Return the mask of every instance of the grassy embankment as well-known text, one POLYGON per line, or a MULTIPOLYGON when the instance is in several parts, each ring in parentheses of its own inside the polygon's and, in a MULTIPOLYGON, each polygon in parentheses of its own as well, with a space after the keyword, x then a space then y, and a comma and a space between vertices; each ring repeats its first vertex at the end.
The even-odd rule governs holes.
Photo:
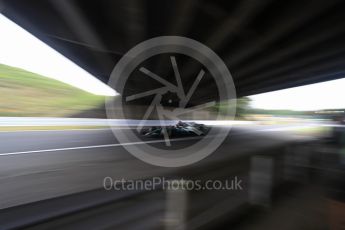
POLYGON ((53 79, 18 68, 16 68, 0 64, 0 117, 68 117, 89 110, 100 107, 104 102, 104 97, 91 94, 66 84, 53 79))

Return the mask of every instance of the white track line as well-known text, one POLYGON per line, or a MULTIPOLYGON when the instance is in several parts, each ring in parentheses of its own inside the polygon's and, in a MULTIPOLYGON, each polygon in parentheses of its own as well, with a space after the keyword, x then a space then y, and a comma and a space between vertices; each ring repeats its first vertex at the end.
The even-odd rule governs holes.
POLYGON ((45 129, 39 130, 14 130, 0 131, 0 133, 6 133, 23 132, 56 132, 73 131, 103 131, 107 130, 111 131, 113 129, 131 129, 133 128, 125 127, 117 127, 115 128, 99 128, 91 129, 93 128, 87 129, 68 129, 62 130, 64 129, 58 130, 53 130, 55 129, 49 130, 43 130, 45 129))
MULTIPOLYGON (((166 141, 162 140, 152 140, 154 141, 138 142, 134 142, 118 144, 94 145, 92 146, 68 147, 64 148, 48 149, 38 150, 24 151, 16 152, 0 153, 0 156, 21 155, 19 154, 22 154, 39 153, 44 152, 53 152, 60 151, 77 150, 84 149, 99 148, 116 147, 120 146, 137 145, 144 144, 159 143, 163 143, 166 141)), ((188 137, 190 138, 185 138, 181 139, 181 138, 176 139, 172 139, 169 141, 175 142, 180 141, 184 141, 198 139, 202 139, 199 137, 188 137)))

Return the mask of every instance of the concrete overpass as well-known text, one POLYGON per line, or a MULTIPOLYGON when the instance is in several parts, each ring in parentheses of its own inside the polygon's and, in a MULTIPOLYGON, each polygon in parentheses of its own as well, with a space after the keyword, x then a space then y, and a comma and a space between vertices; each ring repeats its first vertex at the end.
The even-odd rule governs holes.
MULTIPOLYGON (((170 1, 166 0, 148 1, 136 0, 116 1, 98 0, 100 1, 66 0, 52 1, 40 0, 1 0, 0 7, 3 14, 64 55, 101 80, 107 82, 113 68, 123 54, 137 44, 147 39, 164 35, 174 35, 192 38, 210 47, 223 59, 233 76, 238 96, 244 96, 335 79, 343 77, 345 56, 345 2, 340 0, 293 0, 289 1, 257 0, 232 0, 206 1, 186 0, 170 1)), ((150 61, 146 64, 168 80, 173 77, 171 67, 167 66, 163 56, 150 61)), ((129 93, 138 92, 148 89, 154 84, 154 80, 140 77, 131 80, 127 85, 129 93)), ((178 64, 182 67, 182 82, 187 85, 196 76, 188 61, 181 57, 178 64)), ((206 81, 202 83, 198 98, 210 98, 215 96, 216 89, 206 81)))

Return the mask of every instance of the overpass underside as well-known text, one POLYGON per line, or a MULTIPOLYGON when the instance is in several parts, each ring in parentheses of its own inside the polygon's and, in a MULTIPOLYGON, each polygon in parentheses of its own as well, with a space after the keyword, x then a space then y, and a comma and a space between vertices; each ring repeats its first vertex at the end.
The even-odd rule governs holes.
MULTIPOLYGON (((340 0, 297 0, 285 1, 263 0, 226 0, 212 1, 180 0, 176 1, 162 0, 96 1, 70 0, 49 1, 43 0, 1 0, 0 9, 3 14, 101 80, 107 82, 114 67, 123 55, 135 45, 150 38, 166 35, 182 36, 197 40, 214 50, 226 64, 232 75, 235 84, 238 97, 335 79, 343 77, 345 54, 345 2, 340 0)), ((146 67, 171 83, 173 77, 173 69, 165 56, 145 62, 146 67)), ((181 73, 182 83, 188 87, 194 79, 198 70, 186 57, 176 57, 181 73)), ((128 95, 151 89, 156 82, 144 76, 138 76, 132 78, 126 85, 126 91, 128 95)), ((215 85, 207 79, 200 83, 200 89, 192 102, 196 104, 217 98, 217 91, 215 85)), ((136 103, 141 104, 149 103, 149 98, 136 103)))

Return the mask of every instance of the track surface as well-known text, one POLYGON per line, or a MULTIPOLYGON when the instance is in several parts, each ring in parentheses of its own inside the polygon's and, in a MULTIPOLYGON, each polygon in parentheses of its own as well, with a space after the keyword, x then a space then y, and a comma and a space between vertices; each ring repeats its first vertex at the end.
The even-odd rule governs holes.
MULTIPOLYGON (((118 143, 110 129, 99 129, 97 130, 44 131, 0 132, 0 193, 1 197, 0 208, 4 208, 60 196, 103 187, 103 179, 108 176, 119 179, 124 178, 129 179, 171 174, 188 168, 184 167, 175 169, 151 166, 133 157, 118 143)), ((204 166, 212 162, 220 161, 258 150, 268 148, 301 138, 288 132, 289 127, 271 127, 249 126, 233 128, 228 137, 217 151, 205 159, 189 167, 196 169, 204 166)), ((190 141, 178 140, 177 145, 190 141)), ((118 129, 117 132, 127 131, 118 129)), ((140 145, 144 143, 132 143, 140 145)), ((163 143, 155 143, 158 145, 163 143)))

